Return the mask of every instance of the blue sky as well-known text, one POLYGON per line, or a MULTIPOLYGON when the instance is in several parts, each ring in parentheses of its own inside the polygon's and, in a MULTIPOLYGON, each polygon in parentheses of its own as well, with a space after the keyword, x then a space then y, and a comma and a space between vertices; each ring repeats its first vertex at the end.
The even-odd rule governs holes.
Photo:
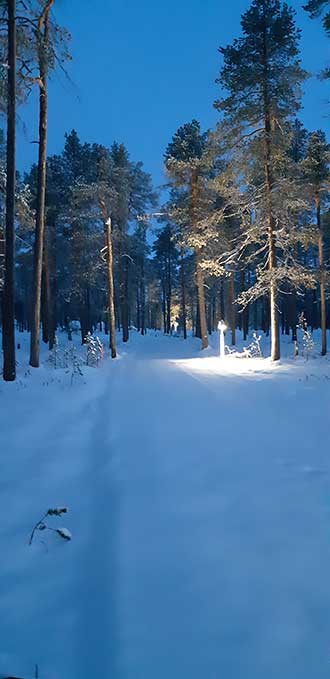
MULTIPOLYGON (((50 86, 48 153, 61 152, 65 132, 75 128, 82 140, 110 145, 114 139, 126 144, 133 160, 143 160, 146 170, 152 173, 156 186, 163 182, 162 158, 165 147, 178 126, 194 118, 199 119, 204 127, 210 127, 217 121, 218 115, 211 105, 220 92, 215 83, 220 64, 219 46, 227 44, 240 33, 240 14, 250 6, 250 0, 166 0, 78 0, 55 0, 56 18, 72 32, 72 60, 68 68, 71 84, 61 73, 53 76, 50 86)), ((290 3, 297 11, 297 23, 303 29, 302 46, 303 66, 315 74, 330 58, 330 41, 324 36, 320 21, 311 21, 301 8, 304 0, 294 0, 290 3)), ((304 108, 300 116, 309 129, 324 128, 330 137, 330 81, 321 83, 314 77, 305 86, 304 108)), ((36 159, 37 147, 31 142, 37 138, 37 108, 34 96, 20 112, 18 151, 18 167, 25 170, 36 159)))

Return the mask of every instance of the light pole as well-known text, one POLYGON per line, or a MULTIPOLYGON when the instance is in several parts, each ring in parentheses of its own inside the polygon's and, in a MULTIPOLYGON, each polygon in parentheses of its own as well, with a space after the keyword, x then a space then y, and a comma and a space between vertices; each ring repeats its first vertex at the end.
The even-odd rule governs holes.
POLYGON ((221 320, 218 324, 218 328, 220 332, 220 357, 222 360, 225 356, 225 331, 227 330, 227 326, 223 320, 221 320))

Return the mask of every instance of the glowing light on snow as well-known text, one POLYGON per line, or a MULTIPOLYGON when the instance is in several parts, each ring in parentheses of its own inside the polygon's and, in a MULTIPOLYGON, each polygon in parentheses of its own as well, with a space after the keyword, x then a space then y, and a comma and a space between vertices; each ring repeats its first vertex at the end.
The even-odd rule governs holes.
POLYGON ((211 377, 221 376, 230 377, 239 377, 257 380, 271 379, 277 373, 281 372, 286 373, 294 369, 293 365, 272 362, 270 358, 266 358, 261 360, 259 358, 241 359, 233 355, 227 355, 220 362, 218 356, 204 356, 200 358, 194 357, 186 359, 178 359, 169 361, 184 371, 194 376, 198 379, 198 376, 211 377))
POLYGON ((218 325, 218 328, 220 332, 220 357, 222 360, 225 356, 225 333, 227 329, 227 325, 221 320, 218 325))

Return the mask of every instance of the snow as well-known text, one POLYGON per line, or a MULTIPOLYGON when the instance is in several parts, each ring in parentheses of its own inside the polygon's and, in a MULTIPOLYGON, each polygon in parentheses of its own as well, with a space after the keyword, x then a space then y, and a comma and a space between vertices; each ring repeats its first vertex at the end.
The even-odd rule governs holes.
POLYGON ((72 538, 72 534, 68 529, 64 527, 61 527, 56 529, 59 534, 62 537, 68 540, 71 540, 72 538))
MULTIPOLYGON (((86 679, 101 676, 117 679, 293 679, 327 678, 330 671, 330 487, 329 440, 330 360, 316 357, 318 346, 309 361, 293 358, 292 344, 284 344, 284 359, 275 365, 268 359, 217 358, 218 338, 214 335, 211 348, 201 354, 198 340, 163 337, 150 332, 145 339, 134 333, 128 345, 119 345, 119 359, 94 368, 83 367, 83 376, 73 382, 67 370, 55 370, 44 361, 40 370, 27 369, 27 336, 20 336, 19 381, 0 385, 1 476, 0 569, 0 674, 31 678, 38 663, 40 679, 86 679), (65 522, 73 540, 61 540, 54 532, 42 531, 30 547, 28 543, 32 528, 49 507, 68 507, 65 522)), ((47 524, 58 530, 61 518, 47 517, 47 524)))

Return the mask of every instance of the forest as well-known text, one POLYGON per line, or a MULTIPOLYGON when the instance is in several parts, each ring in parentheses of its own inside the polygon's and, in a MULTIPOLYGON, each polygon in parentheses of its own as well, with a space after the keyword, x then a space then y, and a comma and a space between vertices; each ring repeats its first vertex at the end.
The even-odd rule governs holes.
MULTIPOLYGON (((330 325, 329 288, 329 147, 324 130, 307 130, 299 119, 303 88, 310 75, 301 67, 300 30, 295 24, 295 11, 281 2, 254 2, 241 19, 241 37, 219 50, 219 99, 213 103, 220 115, 216 129, 203 130, 195 118, 181 125, 164 150, 165 184, 161 193, 140 161, 133 161, 126 146, 115 140, 109 149, 94 141, 81 141, 74 129, 66 133, 61 154, 47 157, 47 83, 56 69, 65 69, 70 56, 70 34, 53 17, 56 2, 32 2, 2 3, 2 48, 1 106, 4 122, 0 152, 2 187, 1 317, 3 332, 4 380, 15 380, 15 328, 31 334, 30 365, 38 368, 40 341, 53 347, 57 330, 79 322, 82 342, 99 327, 108 334, 113 358, 116 354, 116 328, 127 342, 131 325, 143 335, 149 327, 170 334, 174 324, 186 338, 188 331, 200 338, 202 348, 208 347, 208 338, 223 318, 230 329, 230 344, 235 347, 237 327, 247 336, 251 328, 271 335, 271 359, 279 360, 281 333, 296 339, 298 319, 303 314, 307 327, 322 330, 322 356, 327 352, 326 332, 330 325), (39 116, 38 163, 24 174, 18 172, 15 161, 15 112, 26 101, 34 87, 39 89, 39 116)), ((328 26, 327 2, 310 1, 305 8, 313 19, 322 13, 326 31, 328 26)), ((328 77, 325 63, 323 77, 328 77)))
POLYGON ((0 373, 0 585, 0 679, 328 679, 330 626, 330 464, 328 447, 330 371, 330 59, 330 0, 204 0, 123 1, 91 0, 0 0, 0 373))

